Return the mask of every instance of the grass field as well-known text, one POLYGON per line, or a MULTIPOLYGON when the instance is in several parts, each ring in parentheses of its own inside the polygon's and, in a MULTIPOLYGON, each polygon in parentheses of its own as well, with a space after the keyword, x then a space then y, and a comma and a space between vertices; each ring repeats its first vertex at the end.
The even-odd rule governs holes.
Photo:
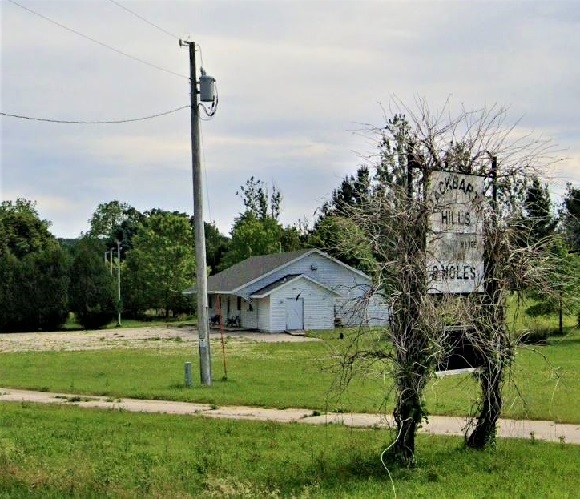
MULTIPOLYGON (((384 430, 351 429, 338 425, 315 427, 308 425, 264 423, 83 409, 69 406, 43 406, 26 403, 0 403, 0 498, 121 497, 325 497, 473 498, 486 497, 576 497, 580 486, 580 446, 542 443, 533 440, 500 439, 495 448, 485 452, 467 450, 461 438, 419 435, 417 445, 418 460, 416 469, 400 469, 387 462, 388 472, 378 457, 394 436, 384 430)), ((0 353, 0 386, 126 397, 159 398, 205 402, 217 405, 238 404, 283 407, 297 406, 318 410, 377 411, 391 386, 377 370, 355 380, 345 394, 333 390, 335 376, 328 368, 344 344, 335 333, 317 333, 323 342, 277 344, 227 341, 228 380, 223 380, 222 352, 216 343, 213 349, 213 387, 183 387, 183 362, 192 360, 197 375, 197 351, 185 342, 154 339, 148 349, 0 353)), ((506 386, 504 416, 522 417, 580 423, 580 334, 567 322, 568 336, 552 338, 547 345, 520 348, 517 352, 513 383, 506 386)), ((470 410, 478 390, 474 379, 469 375, 431 381, 427 389, 427 409, 433 414, 466 415, 470 410)))
POLYGON ((418 440, 418 465, 414 470, 398 469, 387 462, 393 482, 378 458, 392 436, 382 430, 356 430, 337 425, 314 427, 307 425, 248 422, 153 414, 141 414, 4 402, 0 407, 0 498, 32 497, 43 498, 78 497, 322 497, 393 497, 393 486, 398 498, 537 497, 574 498, 580 488, 580 446, 541 443, 530 440, 500 440, 496 448, 486 452, 467 450, 459 438, 421 435, 418 440))
MULTIPOLYGON (((377 371, 356 379, 344 394, 334 390, 335 375, 324 368, 331 364, 337 348, 344 344, 333 334, 324 334, 326 341, 307 343, 258 343, 229 341, 226 346, 228 378, 223 380, 223 356, 217 344, 213 348, 213 386, 209 388, 197 385, 191 388, 183 387, 183 366, 186 361, 192 361, 194 376, 198 379, 197 353, 189 344, 156 340, 159 348, 106 350, 99 351, 0 353, 0 386, 120 397, 151 398, 193 401, 220 405, 237 404, 276 407, 303 407, 318 410, 374 412, 379 410, 384 397, 390 393, 390 380, 377 371)), ((554 420, 558 422, 580 423, 580 334, 552 339, 547 346, 522 346, 517 353, 513 379, 506 385, 504 417, 554 420)), ((431 414, 448 415, 467 415, 472 408, 478 392, 477 383, 471 374, 433 380, 426 389, 427 407, 431 414)), ((386 410, 390 410, 392 400, 387 398, 386 410)))

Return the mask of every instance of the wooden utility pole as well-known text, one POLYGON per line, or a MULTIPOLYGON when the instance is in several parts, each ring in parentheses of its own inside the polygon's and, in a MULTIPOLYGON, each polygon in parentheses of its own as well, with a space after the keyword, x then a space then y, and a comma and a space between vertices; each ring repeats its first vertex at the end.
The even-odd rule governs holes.
POLYGON ((203 194, 200 161, 200 140, 198 95, 196 75, 195 42, 180 41, 180 46, 189 45, 191 102, 191 135, 194 219, 196 270, 196 285, 200 370, 201 383, 205 385, 211 385, 211 362, 209 332, 207 288, 207 275, 206 252, 203 210, 203 194))

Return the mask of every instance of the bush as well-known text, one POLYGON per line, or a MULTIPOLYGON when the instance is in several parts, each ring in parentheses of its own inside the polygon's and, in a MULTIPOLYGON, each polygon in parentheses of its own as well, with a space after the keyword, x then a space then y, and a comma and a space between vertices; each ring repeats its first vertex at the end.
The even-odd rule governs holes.
POLYGON ((519 341, 524 344, 540 344, 544 345, 548 343, 547 342, 549 334, 549 330, 546 328, 537 329, 529 330, 524 333, 520 336, 519 341))

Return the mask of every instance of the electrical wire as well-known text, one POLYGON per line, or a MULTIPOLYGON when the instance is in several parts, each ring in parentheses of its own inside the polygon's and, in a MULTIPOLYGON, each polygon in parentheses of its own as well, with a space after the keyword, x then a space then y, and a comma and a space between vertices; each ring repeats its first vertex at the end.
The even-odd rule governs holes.
POLYGON ((168 115, 174 113, 183 109, 191 107, 190 105, 185 105, 172 110, 152 115, 142 117, 117 120, 97 121, 61 120, 58 119, 33 117, 15 114, 0 112, 0 115, 3 116, 27 120, 63 124, 118 124, 148 120, 168 115))
POLYGON ((202 102, 198 105, 203 109, 205 114, 206 114, 207 118, 202 118, 200 115, 200 119, 204 121, 210 121, 215 115, 216 114, 219 101, 219 96, 217 88, 217 84, 215 87, 215 98, 213 101, 209 110, 206 107, 202 102))
POLYGON ((114 47, 66 26, 19 3, 14 0, 6 0, 9 2, 28 12, 37 16, 51 23, 77 35, 83 38, 131 59, 158 70, 183 78, 189 78, 189 77, 167 69, 122 51, 114 47))
POLYGON ((180 38, 172 33, 166 30, 150 21, 128 8, 118 2, 114 0, 110 0, 108 1, 129 13, 139 19, 160 31, 171 37, 175 39, 180 40, 180 38))

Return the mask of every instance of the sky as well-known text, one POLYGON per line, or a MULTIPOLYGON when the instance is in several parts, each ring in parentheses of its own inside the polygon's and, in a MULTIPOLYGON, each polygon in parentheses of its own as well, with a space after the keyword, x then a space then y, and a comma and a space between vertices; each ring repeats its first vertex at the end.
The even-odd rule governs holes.
MULTIPOLYGON (((281 222, 314 221, 315 213, 345 176, 355 173, 364 156, 374 152, 375 144, 361 130, 382 124, 398 101, 412 108, 416 99, 424 99, 434 111, 448 102, 471 109, 494 105, 507 106, 509 123, 517 123, 516 131, 551 139, 564 159, 550 172, 549 185, 556 202, 569 182, 580 187, 580 1, 518 1, 238 0, 1 0, 1 113, 69 121, 116 121, 160 114, 189 104, 189 60, 187 48, 179 48, 178 38, 194 41, 202 48, 197 57, 209 75, 215 77, 220 100, 215 117, 201 123, 204 217, 227 235, 244 205, 235 192, 252 176, 283 192, 281 222)), ((142 211, 157 208, 193 213, 189 108, 153 119, 119 124, 59 124, 1 116, 0 192, 2 200, 35 199, 40 216, 52 222, 51 230, 57 237, 74 238, 89 230, 88 221, 99 204, 119 199, 142 211)))

